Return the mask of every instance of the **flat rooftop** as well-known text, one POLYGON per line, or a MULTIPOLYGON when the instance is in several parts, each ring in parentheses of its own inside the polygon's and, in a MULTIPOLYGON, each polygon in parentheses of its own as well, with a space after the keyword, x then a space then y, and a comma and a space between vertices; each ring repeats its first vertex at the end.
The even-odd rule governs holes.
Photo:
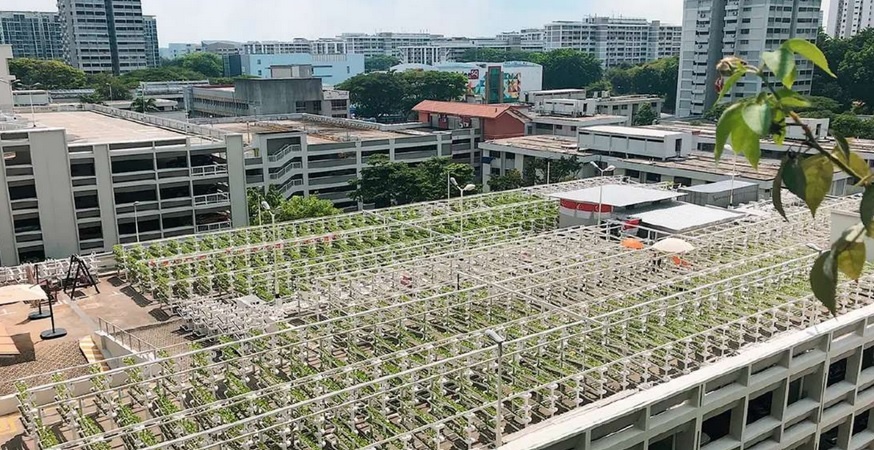
POLYGON ((716 193, 729 191, 756 185, 756 183, 748 182, 737 180, 725 180, 719 182, 683 187, 681 190, 685 192, 708 193, 716 193))
POLYGON ((627 136, 640 137, 663 138, 669 136, 673 136, 681 133, 677 131, 672 131, 647 128, 633 127, 617 126, 605 125, 603 126, 598 126, 588 127, 587 130, 598 133, 618 134, 627 136))
POLYGON ((89 111, 74 111, 72 112, 44 112, 35 114, 35 121, 38 127, 51 128, 66 128, 67 144, 105 143, 182 138, 189 136, 183 133, 173 130, 89 111))
POLYGON ((730 176, 731 173, 735 173, 737 177, 759 181, 766 181, 773 180, 779 169, 780 161, 764 159, 759 161, 758 168, 754 169, 743 156, 736 155, 731 152, 726 152, 717 164, 713 154, 708 152, 694 151, 687 158, 675 160, 653 160, 630 158, 624 161, 656 167, 672 168, 719 175, 730 176))
POLYGON ((352 127, 345 127, 328 123, 303 120, 266 120, 255 122, 237 122, 213 124, 208 126, 228 132, 242 134, 245 142, 250 143, 250 134, 260 134, 284 132, 307 132, 307 144, 320 144, 344 142, 353 142, 357 139, 363 141, 410 137, 417 135, 422 135, 422 131, 408 133, 392 131, 385 131, 373 129, 363 129, 352 127))
POLYGON ((617 123, 623 123, 627 121, 627 117, 615 115, 599 114, 588 116, 577 117, 552 114, 542 114, 534 112, 524 112, 525 115, 535 122, 555 122, 560 121, 566 123, 571 123, 576 126, 587 127, 591 128, 595 126, 607 126, 598 124, 617 123))
POLYGON ((542 135, 531 135, 518 137, 492 140, 485 142, 485 144, 537 151, 544 151, 574 155, 587 155, 588 153, 578 151, 578 145, 576 139, 569 137, 542 135))
POLYGON ((678 192, 644 188, 628 185, 611 184, 598 187, 589 188, 560 193, 550 194, 551 197, 585 203, 598 203, 618 207, 626 207, 641 204, 648 203, 677 198, 686 195, 678 192))
POLYGON ((649 207, 637 212, 630 213, 629 217, 641 219, 643 225, 657 228, 673 232, 683 232, 703 227, 727 222, 739 219, 745 215, 719 208, 703 206, 680 202, 675 202, 668 205, 660 205, 649 207))

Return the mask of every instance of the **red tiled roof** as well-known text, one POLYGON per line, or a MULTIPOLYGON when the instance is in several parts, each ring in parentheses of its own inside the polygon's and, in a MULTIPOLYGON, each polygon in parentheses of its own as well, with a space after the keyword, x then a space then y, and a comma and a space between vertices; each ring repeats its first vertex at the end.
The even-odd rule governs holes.
POLYGON ((416 105, 412 110, 418 111, 458 116, 484 118, 493 119, 498 117, 512 109, 512 105, 502 104, 491 105, 481 104, 475 104, 459 102, 449 102, 426 100, 416 105))

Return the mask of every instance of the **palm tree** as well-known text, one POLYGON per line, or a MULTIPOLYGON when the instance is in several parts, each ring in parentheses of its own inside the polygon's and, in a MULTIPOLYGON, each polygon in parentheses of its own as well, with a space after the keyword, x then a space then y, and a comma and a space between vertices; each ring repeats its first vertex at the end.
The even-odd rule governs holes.
POLYGON ((154 98, 136 97, 138 98, 134 99, 131 105, 131 109, 136 112, 145 113, 158 111, 158 107, 156 106, 156 102, 154 98))

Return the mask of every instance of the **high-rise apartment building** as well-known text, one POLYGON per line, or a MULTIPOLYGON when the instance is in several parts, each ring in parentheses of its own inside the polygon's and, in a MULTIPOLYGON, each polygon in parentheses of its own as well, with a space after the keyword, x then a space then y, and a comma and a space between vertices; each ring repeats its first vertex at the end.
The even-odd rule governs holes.
POLYGON ((874 27, 874 0, 832 0, 829 7, 826 25, 826 32, 830 35, 837 38, 849 38, 868 28, 874 27))
POLYGON ((346 49, 347 53, 363 54, 367 57, 383 55, 399 56, 400 47, 429 45, 435 40, 443 39, 443 35, 438 35, 426 33, 403 33, 382 32, 375 34, 353 33, 344 33, 339 37, 346 42, 346 49))
POLYGON ((12 46, 13 56, 42 59, 63 59, 63 53, 60 24, 57 13, 52 12, 4 11, 0 13, 0 44, 7 44, 12 46))
POLYGON ((58 0, 58 7, 61 24, 65 57, 70 64, 88 73, 110 72, 120 74, 148 67, 146 43, 141 5, 141 0, 58 0))
POLYGON ((299 53, 320 54, 346 54, 346 44, 343 40, 335 39, 323 39, 311 40, 303 38, 296 38, 291 41, 251 41, 242 45, 242 54, 295 54, 299 53))
POLYGON ((564 48, 569 48, 593 54, 607 67, 611 67, 623 64, 638 64, 667 56, 675 56, 679 54, 679 42, 666 38, 677 31, 678 27, 664 26, 658 21, 649 21, 642 19, 599 17, 588 17, 580 21, 559 21, 546 24, 543 31, 544 49, 547 51, 564 48))
MULTIPOLYGON (((718 94, 715 85, 719 77, 715 66, 723 57, 735 55, 754 65, 761 64, 761 53, 778 48, 786 39, 799 38, 815 41, 820 23, 821 0, 685 0, 680 67, 676 112, 679 117, 702 115, 716 102, 718 94)), ((795 89, 804 94, 810 92, 813 75, 813 64, 799 59, 797 63, 798 74, 795 89)), ((761 82, 752 78, 746 78, 735 86, 730 95, 726 96, 726 101, 757 94, 761 88, 761 82)))
POLYGON ((157 24, 155 16, 143 16, 143 25, 147 66, 150 67, 158 67, 160 63, 159 43, 158 39, 157 24))

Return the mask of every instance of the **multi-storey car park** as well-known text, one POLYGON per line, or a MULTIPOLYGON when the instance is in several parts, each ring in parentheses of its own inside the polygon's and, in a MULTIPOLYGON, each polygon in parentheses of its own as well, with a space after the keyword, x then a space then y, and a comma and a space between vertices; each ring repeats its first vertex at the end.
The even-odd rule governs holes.
POLYGON ((451 200, 120 247, 115 253, 127 278, 141 291, 161 299, 203 337, 197 342, 134 353, 91 366, 88 376, 79 367, 17 382, 22 422, 43 448, 336 448, 399 449, 428 448, 661 449, 771 449, 862 448, 874 442, 874 427, 868 420, 874 394, 873 278, 839 284, 838 317, 834 319, 810 294, 806 276, 818 249, 829 245, 829 212, 856 209, 859 198, 828 198, 815 218, 802 204, 787 200, 788 223, 773 211, 769 203, 746 205, 744 219, 704 227, 681 236, 696 248, 667 263, 654 249, 629 250, 597 228, 556 228, 557 202, 550 194, 621 181, 605 178, 451 200))

